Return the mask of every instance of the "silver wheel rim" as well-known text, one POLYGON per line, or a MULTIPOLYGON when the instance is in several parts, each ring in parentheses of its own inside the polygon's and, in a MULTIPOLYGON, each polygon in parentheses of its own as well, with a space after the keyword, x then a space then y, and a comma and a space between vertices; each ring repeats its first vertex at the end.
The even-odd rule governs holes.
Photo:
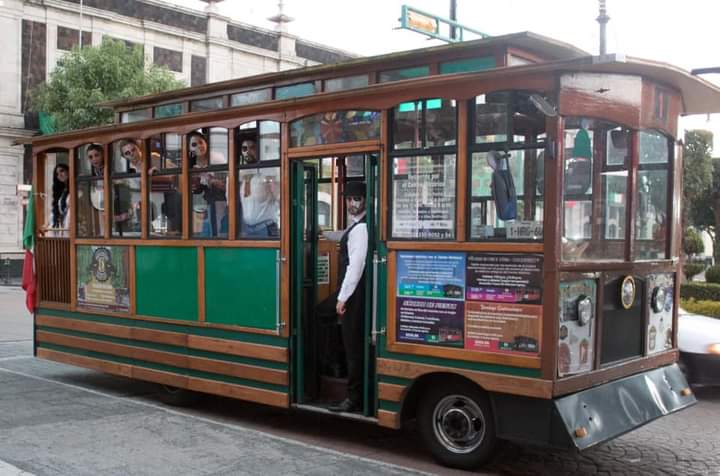
POLYGON ((433 429, 436 438, 444 448, 453 453, 460 454, 467 454, 477 449, 484 440, 486 428, 485 417, 481 409, 475 401, 463 395, 450 395, 443 398, 435 407, 433 414, 433 429))

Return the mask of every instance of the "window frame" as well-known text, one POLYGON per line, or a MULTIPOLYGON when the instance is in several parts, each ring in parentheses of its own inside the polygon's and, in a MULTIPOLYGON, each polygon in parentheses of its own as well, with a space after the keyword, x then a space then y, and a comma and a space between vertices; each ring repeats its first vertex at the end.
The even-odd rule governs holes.
POLYGON ((388 241, 409 242, 459 242, 457 212, 459 203, 458 196, 459 171, 458 163, 460 159, 459 154, 459 129, 460 113, 459 100, 453 98, 435 97, 425 97, 402 102, 391 107, 388 112, 387 136, 388 140, 388 151, 387 170, 388 176, 386 193, 388 198, 387 212, 387 233, 388 241), (452 237, 440 239, 427 239, 416 237, 396 237, 393 233, 393 225, 394 196, 393 189, 395 180, 393 169, 394 159, 408 157, 421 157, 424 156, 442 156, 444 161, 449 156, 454 156, 455 164, 455 184, 452 237), (455 144, 449 145, 428 147, 424 146, 426 138, 426 121, 427 101, 436 99, 455 101, 455 144), (407 102, 419 103, 421 100, 423 104, 421 122, 421 127, 423 131, 421 135, 421 148, 394 149, 395 139, 394 135, 395 109, 401 104, 407 102))

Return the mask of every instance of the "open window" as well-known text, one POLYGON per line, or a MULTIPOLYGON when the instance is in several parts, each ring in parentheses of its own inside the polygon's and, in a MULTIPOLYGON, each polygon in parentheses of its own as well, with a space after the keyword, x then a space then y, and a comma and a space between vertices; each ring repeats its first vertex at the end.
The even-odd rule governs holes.
POLYGON ((240 126, 236 133, 238 177, 237 190, 238 197, 237 204, 237 239, 280 239, 280 123, 273 121, 253 121, 240 126))
POLYGON ((544 191, 544 169, 546 138, 546 118, 555 114, 554 109, 544 97, 538 93, 523 91, 500 91, 477 96, 470 107, 470 151, 471 155, 469 229, 469 239, 474 240, 488 240, 541 241, 543 237, 544 191))
POLYGON ((155 238, 167 237, 168 238, 179 237, 182 232, 182 192, 181 188, 182 158, 182 136, 174 133, 163 133, 150 138, 149 145, 150 149, 149 188, 149 202, 148 224, 149 236, 155 238))
POLYGON ((106 203, 104 178, 107 161, 105 155, 105 148, 99 144, 86 144, 76 149, 76 186, 77 190, 76 201, 76 237, 81 238, 104 238, 105 222, 105 211, 106 203))
POLYGON ((228 203, 227 199, 228 183, 228 160, 229 156, 228 143, 228 129, 216 127, 209 127, 195 130, 186 135, 186 142, 190 173, 191 213, 191 237, 196 238, 228 238, 228 203))
POLYGON ((113 142, 111 150, 111 180, 110 184, 111 236, 119 238, 139 237, 141 233, 141 209, 142 205, 141 182, 141 176, 146 167, 146 145, 144 141, 129 138, 113 142))

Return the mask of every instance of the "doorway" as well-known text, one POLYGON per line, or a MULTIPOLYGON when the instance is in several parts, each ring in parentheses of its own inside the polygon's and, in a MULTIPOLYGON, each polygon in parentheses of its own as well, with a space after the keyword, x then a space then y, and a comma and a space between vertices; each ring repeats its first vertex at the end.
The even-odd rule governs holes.
POLYGON ((377 152, 360 154, 336 155, 291 161, 291 261, 292 375, 293 403, 298 406, 327 411, 331 404, 344 399, 347 394, 347 368, 340 321, 335 311, 336 293, 341 285, 339 281, 340 249, 337 241, 349 223, 343 192, 350 182, 362 182, 366 184, 365 221, 368 233, 368 247, 364 271, 364 298, 362 342, 363 382, 361 415, 373 415, 375 411, 375 349, 370 338, 373 298, 373 272, 372 259, 376 245, 378 197, 377 188, 377 152))

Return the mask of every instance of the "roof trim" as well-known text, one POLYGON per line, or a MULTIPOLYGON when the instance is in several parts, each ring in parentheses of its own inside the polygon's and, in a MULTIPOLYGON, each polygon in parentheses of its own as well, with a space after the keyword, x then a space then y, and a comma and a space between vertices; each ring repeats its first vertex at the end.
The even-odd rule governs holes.
POLYGON ((329 64, 269 73, 211 83, 199 86, 184 88, 156 94, 127 99, 103 102, 98 105, 103 107, 118 108, 149 106, 155 103, 179 100, 186 97, 202 95, 247 88, 266 86, 271 83, 285 81, 310 75, 335 72, 340 73, 345 70, 365 65, 370 65, 392 60, 402 60, 450 51, 454 51, 503 45, 523 48, 529 51, 539 52, 553 60, 567 59, 588 56, 589 53, 566 43, 528 31, 452 44, 436 46, 353 59, 342 63, 329 64))

